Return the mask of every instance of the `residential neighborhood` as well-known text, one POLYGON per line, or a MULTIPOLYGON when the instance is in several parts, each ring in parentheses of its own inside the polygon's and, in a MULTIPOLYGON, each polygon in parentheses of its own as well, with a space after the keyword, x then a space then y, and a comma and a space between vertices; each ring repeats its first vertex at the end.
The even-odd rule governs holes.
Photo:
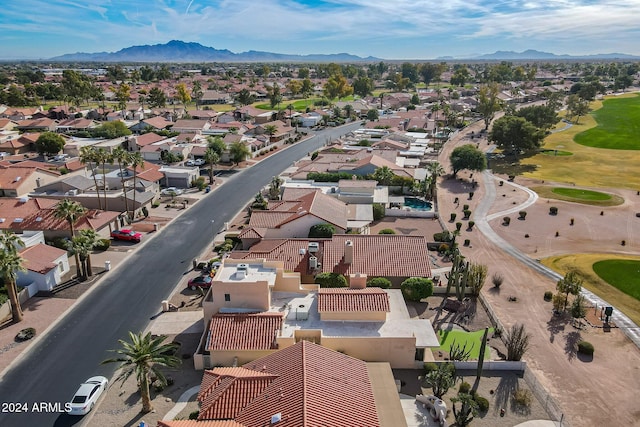
MULTIPOLYGON (((640 182, 634 172, 637 138, 620 149, 579 140, 616 101, 636 109, 640 76, 638 62, 374 62, 359 63, 123 64, 58 67, 42 64, 6 64, 0 102, 0 277, 0 391, 18 381, 17 375, 44 352, 83 347, 88 355, 59 370, 74 387, 95 375, 107 379, 81 419, 66 412, 13 416, 5 425, 75 425, 132 425, 165 427, 284 426, 589 426, 619 420, 621 425, 639 425, 634 390, 640 380, 637 278, 629 274, 620 284, 597 267, 598 263, 623 260, 625 270, 637 267, 640 244, 640 182)), ((61 385, 54 402, 67 403, 74 393, 61 385)), ((51 396, 53 385, 33 396, 51 396)), ((42 369, 55 370, 48 357, 42 369)))

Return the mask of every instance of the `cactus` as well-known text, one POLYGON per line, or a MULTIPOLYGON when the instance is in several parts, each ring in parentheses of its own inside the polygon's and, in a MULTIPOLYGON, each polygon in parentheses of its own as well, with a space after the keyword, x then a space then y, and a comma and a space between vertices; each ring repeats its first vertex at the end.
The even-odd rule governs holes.
POLYGON ((479 382, 482 372, 483 365, 488 335, 488 328, 485 328, 481 344, 478 362, 477 367, 477 382, 479 382))

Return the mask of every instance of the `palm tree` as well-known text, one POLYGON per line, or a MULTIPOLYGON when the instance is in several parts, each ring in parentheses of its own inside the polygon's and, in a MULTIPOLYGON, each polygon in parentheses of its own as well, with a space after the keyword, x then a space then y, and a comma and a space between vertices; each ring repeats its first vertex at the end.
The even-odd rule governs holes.
POLYGON ((269 142, 271 142, 271 138, 278 130, 277 126, 275 125, 265 125, 264 128, 264 132, 269 135, 269 142))
POLYGON ((373 177, 374 181, 375 180, 381 185, 390 185, 395 175, 393 171, 387 166, 377 168, 374 172, 373 177))
POLYGON ((87 279, 88 273, 86 265, 86 261, 88 254, 89 250, 87 245, 86 240, 82 235, 78 235, 73 237, 66 245, 68 250, 73 254, 76 259, 77 271, 77 277, 83 280, 87 279))
POLYGON ((80 151, 80 161, 84 164, 88 164, 90 170, 94 181, 97 196, 98 200, 98 208, 102 211, 102 206, 95 169, 93 164, 97 165, 98 162, 95 149, 89 146, 83 146, 80 151))
MULTIPOLYGON (((64 219, 69 223, 71 239, 73 239, 75 235, 75 231, 74 226, 77 221, 87 210, 79 203, 68 199, 63 199, 56 205, 54 213, 55 217, 58 218, 64 219)), ((76 267, 77 278, 82 276, 79 254, 74 252, 76 267)))
POLYGON ((346 104, 343 109, 345 113, 347 118, 351 119, 354 113, 354 107, 350 104, 346 104))
POLYGON ((109 154, 104 148, 100 147, 95 152, 95 161, 101 164, 102 168, 102 178, 103 190, 104 206, 104 210, 107 210, 107 202, 106 189, 107 185, 106 176, 106 163, 112 161, 109 154))
POLYGON ((205 161, 209 164, 209 184, 213 184, 214 180, 214 165, 218 163, 220 159, 219 154, 211 148, 207 148, 205 152, 204 157, 205 161))
POLYGON ((130 154, 121 147, 116 147, 112 152, 112 158, 117 162, 119 170, 119 174, 121 179, 121 183, 123 188, 125 207, 125 211, 129 213, 128 203, 127 190, 125 184, 125 172, 123 171, 123 167, 126 168, 130 163, 130 154))
POLYGON ((130 164, 133 168, 134 174, 133 180, 134 186, 132 211, 130 215, 131 219, 135 217, 136 202, 137 184, 137 168, 144 165, 144 160, 140 152, 135 152, 130 154, 130 164))
POLYGON ((445 171, 441 164, 437 162, 432 162, 427 165, 426 169, 429 176, 429 180, 427 188, 427 191, 430 198, 433 199, 436 197, 437 181, 439 177, 444 175, 445 171))
POLYGON ((99 241, 100 237, 94 230, 91 229, 79 230, 79 235, 74 238, 78 239, 82 246, 79 255, 85 271, 85 275, 90 277, 93 275, 92 270, 91 253, 99 241))
POLYGON ((22 265, 23 259, 17 250, 18 246, 23 247, 24 243, 13 233, 4 229, 0 236, 0 245, 4 247, 0 253, 0 276, 5 286, 9 298, 13 322, 17 323, 23 320, 23 314, 19 299, 16 285, 17 271, 26 271, 22 265))
POLYGON ((177 347, 176 343, 163 344, 166 336, 153 337, 150 332, 143 336, 142 332, 136 334, 129 332, 130 341, 118 340, 123 348, 114 351, 119 354, 119 357, 105 360, 101 364, 112 363, 120 363, 121 372, 115 380, 124 383, 131 375, 135 373, 143 405, 142 412, 148 413, 153 410, 149 392, 150 382, 150 374, 153 373, 159 381, 166 384, 166 378, 157 367, 159 366, 176 367, 181 363, 180 359, 173 355, 177 347))

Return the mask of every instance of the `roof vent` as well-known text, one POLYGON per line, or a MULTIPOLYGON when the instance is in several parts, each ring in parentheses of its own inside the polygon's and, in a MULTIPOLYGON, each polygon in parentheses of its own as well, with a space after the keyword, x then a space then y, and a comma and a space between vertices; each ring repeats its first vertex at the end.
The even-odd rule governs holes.
POLYGON ((21 176, 17 176, 14 180, 14 182, 19 182, 21 180, 21 176))
POLYGON ((39 216, 35 219, 36 222, 40 222, 44 219, 43 218, 39 216))
POLYGON ((20 203, 25 203, 29 200, 28 196, 22 196, 24 197, 20 197, 19 200, 20 203))
POLYGON ((18 223, 19 223, 23 222, 23 218, 15 218, 13 222, 18 223))
POLYGON ((305 255, 306 253, 306 249, 304 248, 300 248, 299 251, 299 255, 305 255))

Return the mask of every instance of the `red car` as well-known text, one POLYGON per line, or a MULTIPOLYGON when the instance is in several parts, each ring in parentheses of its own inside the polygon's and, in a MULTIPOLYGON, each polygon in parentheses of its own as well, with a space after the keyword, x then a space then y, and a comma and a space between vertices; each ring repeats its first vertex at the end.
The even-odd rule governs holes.
POLYGON ((141 241, 142 234, 128 229, 122 229, 118 230, 111 231, 111 237, 116 240, 132 241, 137 243, 141 241))
POLYGON ((205 289, 209 288, 211 286, 212 278, 209 276, 198 276, 193 278, 188 281, 187 287, 192 290, 195 290, 199 287, 205 289))

